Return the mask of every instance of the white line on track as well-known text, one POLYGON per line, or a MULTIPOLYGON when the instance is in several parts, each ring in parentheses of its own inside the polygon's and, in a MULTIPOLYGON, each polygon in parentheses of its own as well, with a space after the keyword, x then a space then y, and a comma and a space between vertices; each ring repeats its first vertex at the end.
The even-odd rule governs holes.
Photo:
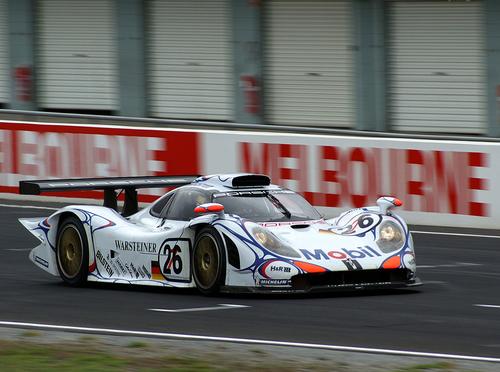
POLYGON ((219 304, 218 306, 208 307, 191 308, 177 309, 156 309, 158 308, 148 309, 149 311, 164 312, 176 313, 187 312, 210 311, 215 310, 224 310, 240 308, 246 308, 251 307, 246 305, 230 304, 219 304))
POLYGON ((416 230, 412 230, 411 233, 413 234, 417 234, 438 235, 454 236, 469 237, 476 237, 485 238, 500 239, 500 236, 494 235, 471 234, 463 233, 456 233, 442 232, 422 231, 416 230))
POLYGON ((33 209, 52 210, 59 210, 60 208, 49 207, 39 206, 21 205, 2 204, 0 204, 0 207, 18 208, 29 209, 33 209))
POLYGON ((39 329, 70 331, 91 333, 148 337, 180 339, 242 343, 247 344, 254 344, 278 346, 298 347, 316 349, 324 349, 337 351, 360 352, 381 354, 398 355, 464 360, 500 363, 500 358, 454 354, 434 353, 401 350, 374 348, 357 347, 322 344, 291 342, 268 340, 252 339, 228 337, 208 336, 170 333, 125 330, 104 328, 70 326, 34 323, 5 321, 0 321, 0 326, 23 327, 39 329))
POLYGON ((9 249, 5 249, 8 251, 30 251, 34 248, 11 248, 9 249))
POLYGON ((453 264, 449 264, 431 265, 417 265, 418 270, 419 269, 432 268, 443 268, 458 267, 477 266, 482 266, 482 264, 474 263, 457 263, 453 264))
POLYGON ((496 305, 482 304, 476 304, 473 306, 488 308, 499 308, 500 310, 500 305, 496 305))

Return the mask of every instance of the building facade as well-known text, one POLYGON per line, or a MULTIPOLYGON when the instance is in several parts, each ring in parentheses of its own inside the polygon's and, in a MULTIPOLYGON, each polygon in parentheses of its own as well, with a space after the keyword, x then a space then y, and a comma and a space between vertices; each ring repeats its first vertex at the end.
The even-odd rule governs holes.
POLYGON ((228 122, 276 124, 385 131, 466 134, 500 137, 500 116, 497 98, 500 92, 500 3, 493 0, 421 0, 403 1, 366 0, 341 1, 327 0, 0 0, 0 107, 8 109, 108 114, 113 115, 228 122))

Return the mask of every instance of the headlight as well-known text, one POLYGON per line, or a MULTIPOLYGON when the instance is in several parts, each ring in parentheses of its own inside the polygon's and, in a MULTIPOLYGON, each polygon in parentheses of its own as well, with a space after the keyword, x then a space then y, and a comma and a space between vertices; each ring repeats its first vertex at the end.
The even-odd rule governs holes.
POLYGON ((396 250, 401 247, 404 242, 404 236, 403 232, 399 226, 395 223, 391 221, 385 221, 380 225, 379 230, 379 238, 376 243, 383 253, 389 253, 396 250))
POLYGON ((267 249, 275 253, 283 256, 301 258, 300 254, 291 247, 286 244, 279 239, 273 234, 269 231, 259 226, 255 226, 252 230, 252 234, 255 239, 260 244, 267 249))

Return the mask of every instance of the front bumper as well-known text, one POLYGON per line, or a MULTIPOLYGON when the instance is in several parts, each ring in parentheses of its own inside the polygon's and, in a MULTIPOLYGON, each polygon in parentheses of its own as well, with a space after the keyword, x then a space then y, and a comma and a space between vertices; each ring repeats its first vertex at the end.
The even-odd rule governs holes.
POLYGON ((332 289, 340 289, 344 288, 353 289, 360 289, 372 287, 405 287, 409 284, 414 284, 415 280, 414 274, 410 269, 384 269, 362 270, 340 271, 333 271, 321 273, 312 273, 295 275, 292 279, 292 288, 296 290, 302 290, 306 291, 313 290, 317 288, 332 289))
POLYGON ((407 269, 382 269, 378 270, 359 270, 295 275, 291 279, 291 286, 233 287, 227 286, 222 289, 223 292, 279 293, 301 293, 324 292, 354 291, 358 290, 407 288, 419 286, 423 284, 421 280, 415 276, 413 272, 407 269))

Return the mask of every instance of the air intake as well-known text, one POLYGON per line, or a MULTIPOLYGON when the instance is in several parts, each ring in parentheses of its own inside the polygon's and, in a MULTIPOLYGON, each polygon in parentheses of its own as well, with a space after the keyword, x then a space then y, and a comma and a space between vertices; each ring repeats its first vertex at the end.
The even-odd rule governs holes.
POLYGON ((270 186, 270 179, 267 175, 251 174, 246 175, 242 175, 232 178, 232 187, 237 188, 251 187, 264 186, 270 186))

